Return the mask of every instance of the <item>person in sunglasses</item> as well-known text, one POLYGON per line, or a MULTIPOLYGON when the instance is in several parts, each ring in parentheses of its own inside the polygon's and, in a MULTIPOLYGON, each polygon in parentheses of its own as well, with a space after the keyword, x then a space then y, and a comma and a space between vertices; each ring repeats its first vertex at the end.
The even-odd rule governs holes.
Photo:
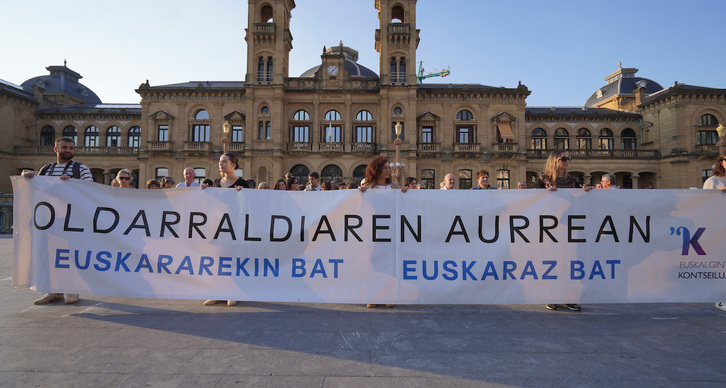
POLYGON ((116 177, 115 179, 118 183, 120 188, 134 188, 130 171, 126 169, 123 169, 118 172, 116 177))
MULTIPOLYGON (((583 188, 586 192, 591 189, 587 186, 582 186, 574 176, 568 174, 567 170, 571 159, 566 151, 552 151, 548 158, 543 171, 537 180, 535 181, 534 188, 545 188, 554 192, 559 188, 583 188)), ((572 311, 581 311, 581 307, 577 304, 546 304, 545 307, 550 310, 558 310, 562 307, 572 311)))

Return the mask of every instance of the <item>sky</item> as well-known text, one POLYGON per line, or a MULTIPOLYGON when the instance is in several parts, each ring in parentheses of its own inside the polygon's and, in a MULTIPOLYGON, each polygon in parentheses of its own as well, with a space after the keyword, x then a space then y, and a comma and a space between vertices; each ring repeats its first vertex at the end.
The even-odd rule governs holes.
MULTIPOLYGON (((422 61, 426 73, 448 68, 452 75, 426 79, 424 83, 469 83, 515 88, 520 81, 530 89, 527 106, 582 106, 592 93, 605 84, 604 77, 621 67, 639 69, 638 76, 653 80, 667 88, 676 82, 726 89, 726 54, 723 29, 726 1, 720 0, 454 0, 418 0, 416 21, 421 37, 416 60, 422 61)), ((141 97, 133 91, 148 79, 152 86, 193 81, 243 81, 246 71, 247 0, 130 0, 118 1, 76 0, 54 1, 41 0, 5 1, 0 1, 0 79, 19 85, 32 77, 48 74, 46 66, 64 64, 84 77, 80 82, 95 92, 104 103, 139 103, 141 97)), ((358 63, 379 73, 379 56, 374 47, 374 34, 379 22, 373 0, 296 0, 290 26, 293 39, 289 75, 294 77, 321 63, 322 48, 340 43, 359 51, 358 63)))

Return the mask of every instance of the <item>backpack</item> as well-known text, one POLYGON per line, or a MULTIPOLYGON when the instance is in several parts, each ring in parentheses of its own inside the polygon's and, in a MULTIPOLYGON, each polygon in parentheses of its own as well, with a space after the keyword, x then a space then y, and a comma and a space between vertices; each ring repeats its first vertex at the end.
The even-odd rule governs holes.
MULTIPOLYGON (((69 163, 72 163, 72 173, 71 177, 75 179, 80 179, 81 175, 81 167, 80 169, 81 164, 71 160, 69 163)), ((42 167, 39 172, 39 175, 47 175, 48 171, 52 171, 55 167, 57 163, 51 163, 42 167)), ((69 167, 66 165, 66 169, 69 167)), ((65 174, 65 169, 64 172, 65 174)))

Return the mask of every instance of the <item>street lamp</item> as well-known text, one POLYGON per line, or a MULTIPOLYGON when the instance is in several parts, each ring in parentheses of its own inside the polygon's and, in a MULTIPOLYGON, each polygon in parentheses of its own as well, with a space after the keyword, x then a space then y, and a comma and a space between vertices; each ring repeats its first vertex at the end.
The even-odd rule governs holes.
POLYGON ((402 126, 400 122, 396 122, 395 128, 396 139, 394 140, 394 144, 396 149, 396 153, 394 166, 392 176, 393 180, 400 186, 402 184, 401 179, 401 172, 403 164, 399 162, 400 152, 400 147, 402 143, 401 138, 400 140, 400 135, 402 131, 402 126))
POLYGON ((717 130, 718 136, 720 137, 720 141, 716 144, 718 146, 720 154, 726 153, 726 140, 723 139, 726 135, 726 128, 723 124, 719 124, 716 130, 717 130))
POLYGON ((229 136, 231 129, 231 124, 227 121, 225 121, 222 126, 223 132, 223 136, 221 140, 222 141, 223 149, 223 153, 228 153, 229 147, 230 142, 231 144, 231 138, 230 140, 229 136))

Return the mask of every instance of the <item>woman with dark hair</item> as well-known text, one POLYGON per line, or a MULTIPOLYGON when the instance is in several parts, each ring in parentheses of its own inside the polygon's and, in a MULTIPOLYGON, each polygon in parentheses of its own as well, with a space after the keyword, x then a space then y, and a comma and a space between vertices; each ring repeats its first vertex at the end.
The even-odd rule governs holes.
POLYGON ((414 177, 407 177, 404 182, 404 187, 406 187, 409 189, 416 189, 420 188, 418 186, 417 179, 414 177))
MULTIPOLYGON (((574 176, 568 174, 567 171, 571 159, 566 151, 552 151, 547 160, 544 170, 535 182, 534 188, 546 188, 551 191, 555 191, 559 188, 583 188, 586 192, 590 190, 590 187, 581 185, 574 176)), ((572 311, 581 311, 581 307, 577 304, 546 304, 545 307, 550 310, 559 310, 561 306, 572 311)))
MULTIPOLYGON (((241 178, 236 176, 234 171, 239 168, 237 157, 231 153, 224 153, 219 159, 219 170, 221 177, 216 179, 213 183, 213 187, 234 188, 239 191, 243 188, 249 188, 247 181, 241 178)), ((205 306, 213 305, 222 302, 221 300, 207 300, 202 304, 205 306)), ((229 300, 227 302, 227 306, 233 306, 237 304, 237 301, 229 300)))
MULTIPOLYGON (((726 153, 721 153, 718 158, 717 161, 712 170, 712 176, 710 177, 704 182, 703 189, 719 189, 726 193, 726 153)), ((726 302, 717 302, 714 306, 720 309, 726 311, 726 302)))
POLYGON ((291 173, 286 173, 285 178, 286 190, 291 191, 299 191, 299 183, 298 179, 294 177, 291 173))
POLYGON ((242 188, 249 188, 248 182, 245 180, 235 175, 235 170, 239 169, 238 160, 235 154, 231 153, 224 153, 219 160, 219 169, 221 177, 214 181, 213 187, 235 188, 239 190, 242 188))
POLYGON ((332 185, 330 181, 326 181, 321 184, 321 191, 331 191, 332 189, 332 185))
POLYGON ((287 189, 286 186, 285 180, 281 179, 278 179, 275 184, 274 186, 274 190, 283 190, 283 191, 287 189))
MULTIPOLYGON (((371 161, 366 168, 364 183, 359 188, 360 192, 364 192, 368 189, 396 189, 400 188, 399 185, 392 181, 390 175, 390 165, 388 159, 383 156, 378 156, 371 161)), ((367 308, 375 308, 377 304, 367 304, 367 308)), ((405 193, 407 190, 407 186, 400 189, 405 193)), ((386 304, 385 307, 394 307, 394 304, 386 304)))

